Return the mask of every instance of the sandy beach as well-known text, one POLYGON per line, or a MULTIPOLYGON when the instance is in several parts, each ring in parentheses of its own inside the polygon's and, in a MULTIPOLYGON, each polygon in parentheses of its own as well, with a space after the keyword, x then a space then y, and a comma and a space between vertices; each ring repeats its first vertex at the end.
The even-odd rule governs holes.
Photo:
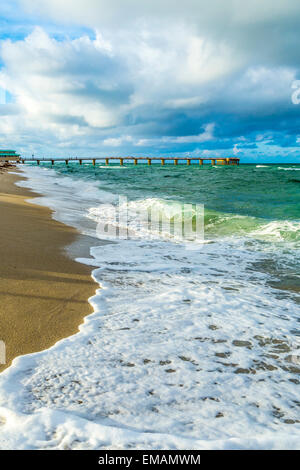
POLYGON ((4 341, 6 346, 6 365, 0 365, 0 371, 10 365, 12 360, 17 356, 46 349, 62 338, 76 333, 85 316, 93 311, 87 300, 95 292, 96 286, 91 277, 91 268, 76 262, 69 257, 64 249, 68 245, 76 242, 78 235, 75 229, 53 220, 50 209, 26 202, 37 195, 13 184, 22 177, 2 170, 0 174, 0 214, 1 220, 0 243, 0 340, 4 341))

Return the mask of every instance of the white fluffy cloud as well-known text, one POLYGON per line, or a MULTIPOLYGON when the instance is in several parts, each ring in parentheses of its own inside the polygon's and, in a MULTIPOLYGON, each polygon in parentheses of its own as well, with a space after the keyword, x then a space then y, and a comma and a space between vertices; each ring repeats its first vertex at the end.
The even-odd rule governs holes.
POLYGON ((118 96, 118 102, 113 106, 114 94, 119 95, 120 83, 126 88, 121 77, 116 84, 113 75, 123 71, 122 65, 116 62, 103 42, 99 35, 94 40, 84 37, 71 41, 60 42, 50 38, 41 28, 37 28, 23 41, 12 42, 6 40, 2 46, 2 58, 5 64, 5 69, 1 74, 1 85, 16 97, 16 101, 23 109, 29 119, 42 118, 43 122, 54 125, 59 120, 59 127, 64 123, 69 124, 103 128, 116 124, 119 115, 114 108, 120 109, 120 105, 126 97, 118 96), (100 99, 95 100, 95 93, 99 94, 100 99), (105 106, 105 100, 109 100, 109 106, 105 106))
POLYGON ((185 24, 188 29, 196 31, 197 36, 217 43, 220 47, 219 54, 227 46, 246 61, 250 58, 258 60, 262 59, 271 64, 283 59, 290 59, 296 63, 299 53, 293 46, 297 40, 300 15, 300 4, 298 0, 249 0, 245 3, 241 0, 186 0, 182 2, 177 2, 173 0, 153 0, 149 1, 130 0, 20 0, 29 11, 42 17, 47 16, 64 24, 75 23, 93 28, 99 28, 109 34, 115 35, 122 31, 135 33, 140 28, 150 31, 158 30, 164 33, 170 29, 170 34, 174 33, 172 25, 177 24, 185 24))
POLYGON ((52 15, 56 19, 75 21, 89 23, 91 27, 96 23, 109 24, 121 21, 127 24, 138 19, 151 19, 162 18, 173 19, 178 17, 196 21, 201 25, 206 25, 210 29, 215 24, 218 29, 221 23, 226 26, 225 22, 230 21, 234 24, 242 25, 256 22, 265 23, 273 19, 291 18, 294 14, 299 14, 300 6, 298 0, 250 0, 246 3, 239 0, 210 0, 185 0, 185 2, 176 2, 172 0, 154 0, 150 2, 138 0, 98 0, 58 0, 20 0, 30 10, 52 15))
MULTIPOLYGON (((133 121, 137 117, 145 122, 151 121, 153 112, 162 113, 169 109, 189 109, 207 100, 207 89, 203 85, 228 74, 228 67, 223 67, 224 58, 212 55, 211 46, 180 27, 176 36, 162 34, 159 43, 155 34, 146 36, 143 29, 136 34, 137 44, 132 44, 132 37, 122 43, 105 40, 97 30, 93 40, 86 36, 71 40, 59 41, 48 36, 44 30, 38 27, 24 40, 13 42, 9 40, 3 42, 1 52, 5 67, 0 76, 0 85, 5 88, 14 96, 26 128, 47 130, 61 140, 78 135, 94 135, 103 136, 103 144, 114 147, 124 142, 140 145, 140 139, 109 136, 105 138, 105 133, 123 126, 129 118, 133 121)), ((163 142, 198 142, 204 138, 200 135, 170 138, 164 137, 163 142)), ((14 130, 13 117, 6 120, 5 131, 14 130), (9 119, 12 125, 7 127, 9 119)), ((199 122, 199 131, 203 125, 199 122)))

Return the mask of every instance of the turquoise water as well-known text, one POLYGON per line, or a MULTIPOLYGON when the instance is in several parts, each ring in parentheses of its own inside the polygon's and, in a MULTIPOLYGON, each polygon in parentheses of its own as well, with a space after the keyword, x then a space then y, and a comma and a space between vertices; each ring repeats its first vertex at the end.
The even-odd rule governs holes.
MULTIPOLYGON (((300 165, 241 165, 237 167, 213 167, 206 165, 200 168, 196 165, 187 166, 183 165, 175 167, 169 164, 164 167, 153 164, 150 168, 146 165, 140 164, 136 166, 129 164, 121 167, 115 163, 106 167, 100 164, 94 167, 90 164, 81 165, 71 162, 68 167, 63 163, 57 163, 54 168, 60 175, 69 175, 76 179, 81 178, 88 180, 99 181, 101 188, 110 192, 126 195, 129 199, 134 200, 144 198, 157 198, 205 205, 205 216, 206 232, 215 234, 234 233, 241 230, 253 230, 263 222, 281 221, 300 222, 300 165), (237 215, 245 218, 237 219, 237 215)), ((286 237, 292 240, 299 240, 299 231, 292 230, 286 237)), ((48 167, 51 165, 42 164, 48 167)))
POLYGON ((200 169, 197 165, 174 167, 170 164, 164 167, 157 165, 148 166, 141 164, 137 166, 129 165, 122 167, 115 165, 93 167, 90 163, 82 166, 75 162, 68 165, 56 163, 55 170, 62 174, 68 174, 76 178, 86 178, 101 181, 101 187, 110 191, 121 191, 131 198, 150 197, 162 197, 179 200, 189 203, 204 203, 207 209, 227 213, 251 216, 270 220, 274 219, 283 220, 300 220, 300 169, 300 165, 270 165, 262 168, 255 165, 241 165, 237 167, 214 167, 208 166, 200 169))
MULTIPOLYGON (((99 184, 99 188, 109 193, 125 195, 131 201, 150 201, 152 205, 157 201, 166 205, 176 201, 191 204, 204 204, 205 210, 205 238, 209 240, 227 237, 243 239, 256 250, 274 253, 273 257, 260 264, 260 269, 266 270, 279 281, 274 284, 299 290, 299 281, 300 261, 297 255, 300 247, 300 165, 292 164, 260 165, 248 164, 230 167, 205 165, 201 168, 196 164, 190 166, 182 165, 176 166, 169 164, 163 167, 159 164, 154 164, 150 167, 145 164, 126 164, 122 167, 117 164, 106 166, 100 162, 94 167, 90 162, 81 166, 76 162, 70 162, 67 167, 64 162, 55 164, 54 169, 58 176, 71 176, 73 181, 83 180, 99 184)), ((40 166, 52 168, 50 164, 44 163, 40 166)))

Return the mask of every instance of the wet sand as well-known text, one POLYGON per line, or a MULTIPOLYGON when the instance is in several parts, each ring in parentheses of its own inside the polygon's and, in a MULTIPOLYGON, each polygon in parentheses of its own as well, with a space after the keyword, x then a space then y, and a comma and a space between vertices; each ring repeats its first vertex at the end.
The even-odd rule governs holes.
POLYGON ((25 201, 37 195, 26 189, 17 187, 14 183, 22 177, 0 170, 0 218, 1 222, 0 237, 0 340, 4 341, 6 346, 6 364, 0 364, 0 371, 10 365, 12 360, 17 356, 46 349, 61 339, 76 333, 85 316, 93 311, 87 299, 92 296, 98 286, 91 278, 91 268, 76 262, 69 257, 64 247, 76 242, 79 236, 75 229, 55 221, 51 217, 51 210, 25 201))

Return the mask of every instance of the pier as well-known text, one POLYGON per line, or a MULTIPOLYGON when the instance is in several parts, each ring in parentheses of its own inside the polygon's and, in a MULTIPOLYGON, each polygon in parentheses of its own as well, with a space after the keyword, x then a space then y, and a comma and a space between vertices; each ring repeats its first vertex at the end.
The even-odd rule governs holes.
POLYGON ((34 158, 26 158, 22 157, 18 160, 23 164, 30 162, 36 162, 38 166, 42 162, 49 162, 53 165, 57 162, 63 162, 67 165, 71 162, 78 161, 80 166, 85 162, 91 162, 95 166, 97 162, 101 163, 102 162, 108 165, 112 162, 118 162, 122 167, 126 163, 132 162, 135 166, 140 162, 147 163, 149 167, 154 162, 160 162, 162 166, 167 162, 171 161, 175 165, 182 164, 191 165, 191 162, 195 162, 202 166, 206 161, 211 163, 211 165, 239 165, 240 158, 234 157, 227 157, 223 158, 217 157, 206 158, 194 157, 138 157, 129 156, 125 157, 74 157, 62 158, 56 157, 34 158))

